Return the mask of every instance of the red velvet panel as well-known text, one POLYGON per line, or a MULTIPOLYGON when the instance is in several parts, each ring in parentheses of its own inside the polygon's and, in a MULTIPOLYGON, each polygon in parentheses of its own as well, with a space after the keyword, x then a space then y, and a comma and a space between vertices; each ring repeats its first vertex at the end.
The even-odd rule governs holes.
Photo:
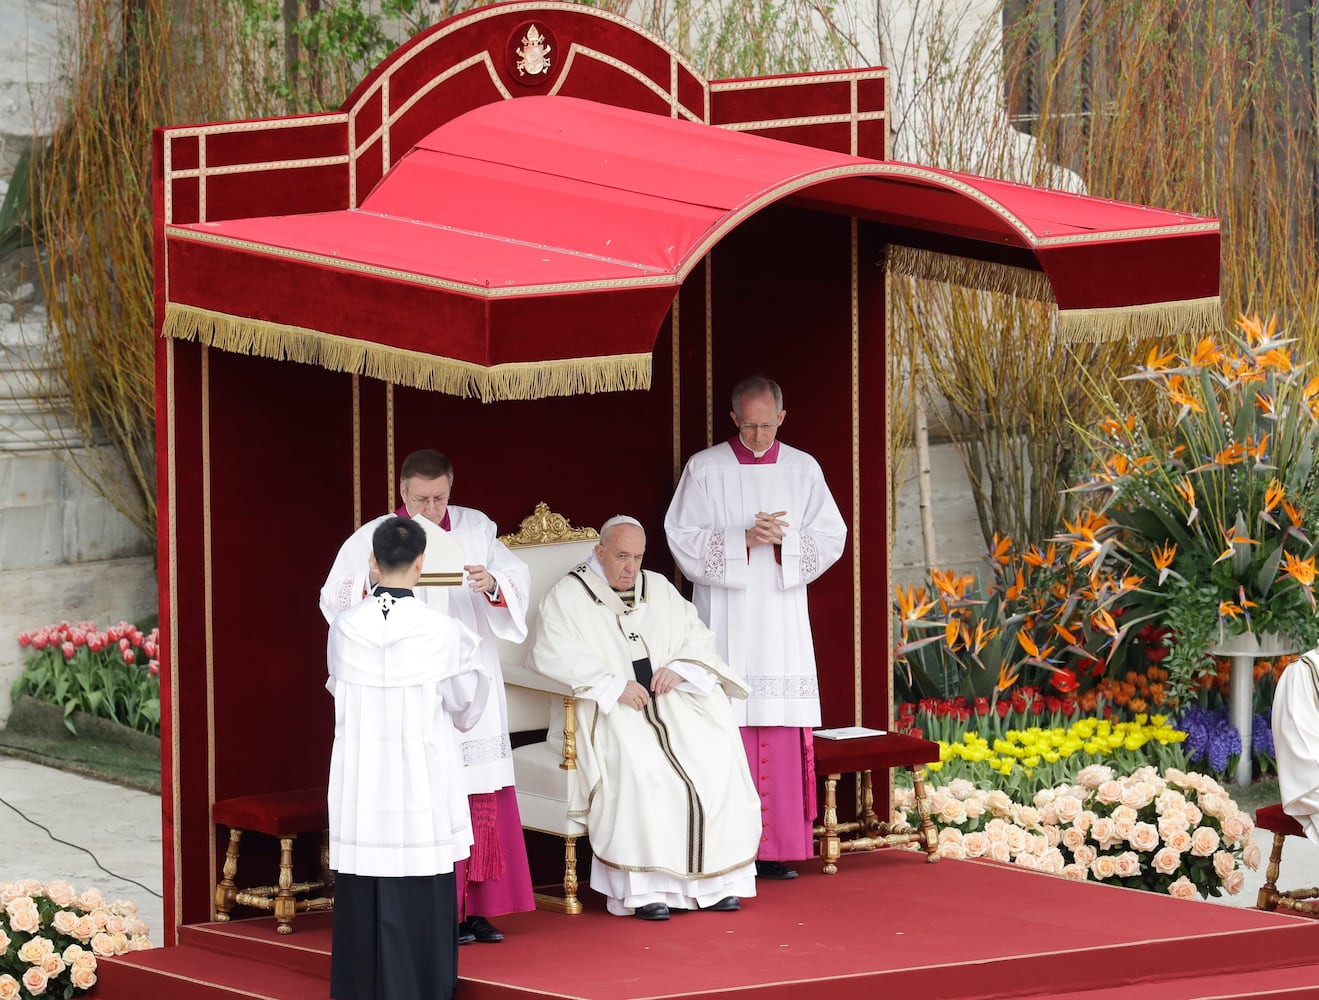
POLYGON ((1220 259, 1220 236, 1217 231, 1156 238, 1074 245, 1057 249, 1049 248, 1038 253, 1060 309, 1080 309, 1194 298, 1217 298, 1219 291, 1220 259), (1170 275, 1170 261, 1176 261, 1176 272, 1170 275))
MULTIPOLYGON (((780 439, 815 456, 849 527, 849 540, 841 560, 808 587, 809 605, 817 659, 824 726, 846 725, 856 721, 852 550, 854 542, 852 516, 850 223, 845 219, 774 207, 749 220, 718 247, 714 255, 714 359, 715 441, 733 433, 727 400, 732 384, 745 374, 760 373, 777 379, 783 387, 787 415, 780 439), (766 294, 769 289, 810 289, 799 294, 766 294)), ((872 280, 883 283, 882 271, 870 269, 872 280)), ((886 568, 881 560, 874 568, 880 581, 886 568)), ((866 720, 881 728, 885 721, 866 720)))
POLYGON ((342 121, 326 121, 320 116, 302 116, 284 120, 278 126, 268 122, 236 123, 208 132, 206 139, 206 159, 208 167, 216 167, 295 159, 306 159, 341 156, 348 152, 346 124, 342 121))
MULTIPOLYGON (((668 116, 670 108, 666 98, 659 95, 640 81, 628 75, 622 74, 607 64, 579 56, 570 79, 561 87, 559 93, 567 97, 589 98, 602 93, 609 93, 618 104, 657 116, 668 116)), ((645 148, 655 149, 662 147, 662 139, 658 136, 649 140, 645 148)), ((690 109, 699 113, 700 105, 690 109)), ((667 94, 667 82, 664 89, 667 94)))
POLYGON ((181 240, 170 242, 171 301, 217 311, 250 315, 267 322, 308 327, 333 334, 486 365, 560 358, 647 352, 675 290, 667 286, 595 293, 589 315, 584 313, 580 301, 562 294, 533 299, 484 300, 431 287, 381 279, 369 274, 321 267, 299 261, 248 254, 181 240))
POLYGON ((777 140, 840 153, 850 153, 852 132, 850 122, 835 122, 749 130, 746 134, 754 134, 777 140))
POLYGON ((208 175, 206 189, 206 215, 209 222, 258 216, 333 211, 348 208, 348 164, 339 163, 290 169, 256 170, 248 173, 208 175))
POLYGON ((171 137, 170 142, 171 168, 175 170, 196 170, 200 164, 200 141, 198 135, 182 135, 171 137))
MULTIPOLYGON (((860 436, 856 460, 861 500, 859 541, 861 557, 862 678, 861 719, 871 727, 888 729, 891 718, 891 651, 894 647, 889 589, 889 507, 891 464, 889 453, 889 416, 886 311, 887 283, 876 274, 884 247, 883 228, 860 222, 858 229, 858 300, 859 352, 857 377, 861 390, 859 405, 860 436)), ((883 786, 881 806, 887 815, 887 785, 883 786)))
POLYGON ((712 88, 711 124, 749 122, 806 116, 848 114, 851 110, 851 80, 840 79, 834 74, 810 74, 808 84, 799 84, 800 77, 793 76, 776 78, 793 81, 792 85, 780 86, 763 84, 736 89, 724 86, 725 80, 712 88))
POLYGON ((878 160, 888 159, 888 137, 886 120, 858 121, 857 130, 857 155, 878 160))

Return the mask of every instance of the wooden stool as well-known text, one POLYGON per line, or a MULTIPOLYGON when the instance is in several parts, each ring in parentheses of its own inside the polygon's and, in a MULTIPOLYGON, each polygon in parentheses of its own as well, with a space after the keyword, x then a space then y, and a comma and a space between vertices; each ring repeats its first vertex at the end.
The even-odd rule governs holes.
POLYGON ((825 778, 823 823, 813 829, 826 874, 835 874, 841 853, 918 843, 922 844, 931 863, 939 861, 937 834, 932 821, 924 784, 924 764, 940 759, 938 743, 899 733, 886 733, 881 735, 837 740, 814 737, 815 774, 825 778), (917 830, 903 824, 881 822, 874 810, 871 770, 905 766, 912 771, 916 804, 920 819, 917 830), (842 773, 861 773, 861 797, 858 819, 840 824, 837 818, 836 786, 842 773))
POLYGON ((329 870, 327 789, 323 787, 291 791, 234 797, 215 803, 212 810, 214 823, 230 827, 229 842, 223 867, 223 879, 216 884, 214 900, 216 921, 228 921, 234 905, 243 905, 274 912, 280 934, 292 934, 292 921, 296 913, 332 909, 334 873, 329 870), (240 843, 245 831, 259 832, 279 839, 280 847, 278 885, 241 888, 236 884, 240 843), (320 832, 322 836, 321 860, 322 876, 318 881, 294 883, 292 873, 293 845, 298 833, 320 832), (322 891, 324 896, 300 899, 322 891))
POLYGON ((1319 896, 1319 888, 1310 888, 1287 891, 1279 891, 1276 886, 1285 839, 1290 836, 1305 838, 1305 833, 1298 822, 1283 811, 1281 803, 1259 808, 1256 813, 1256 826, 1274 833, 1273 845, 1266 874, 1267 881, 1259 890, 1257 908, 1271 911, 1280 908, 1308 916, 1319 916, 1319 904, 1307 901, 1319 896))

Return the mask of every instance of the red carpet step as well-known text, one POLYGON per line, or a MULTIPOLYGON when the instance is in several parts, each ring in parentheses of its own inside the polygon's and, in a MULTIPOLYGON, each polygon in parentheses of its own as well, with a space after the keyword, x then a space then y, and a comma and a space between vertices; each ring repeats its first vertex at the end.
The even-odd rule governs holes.
MULTIPOLYGON (((811 1000, 843 991, 855 996, 909 996, 924 1000, 1046 996, 1091 1000, 1172 1000, 1215 997, 1319 994, 1319 920, 1194 902, 1092 883, 1077 883, 994 863, 944 861, 931 865, 918 853, 891 850, 843 857, 838 875, 824 876, 815 862, 801 864, 802 878, 786 883, 764 882, 740 913, 688 913, 658 924, 608 916, 595 894, 587 893, 588 911, 577 917, 535 912, 498 918, 506 942, 461 948, 459 1000, 500 1000, 547 995, 584 1000, 628 1000, 701 997, 811 1000)), ((288 1000, 327 996, 331 916, 299 915, 293 935, 276 936, 272 917, 182 928, 181 945, 104 962, 96 999, 266 997, 288 1000)))

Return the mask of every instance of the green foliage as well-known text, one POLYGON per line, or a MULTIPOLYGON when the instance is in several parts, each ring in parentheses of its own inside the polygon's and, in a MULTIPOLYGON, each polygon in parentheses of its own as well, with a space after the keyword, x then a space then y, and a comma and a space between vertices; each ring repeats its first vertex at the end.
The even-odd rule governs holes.
POLYGON ((30 186, 30 177, 32 158, 32 147, 22 152, 15 166, 5 197, 0 203, 0 255, 22 246, 31 243, 35 229, 35 221, 30 186))
POLYGON ((134 626, 123 622, 102 632, 90 621, 74 625, 64 622, 19 635, 19 642, 28 650, 25 670, 11 689, 14 700, 25 693, 37 701, 62 706, 66 728, 77 733, 71 717, 77 711, 109 720, 158 737, 161 717, 157 630, 144 634, 134 626))
MULTIPOLYGON (((263 77, 277 106, 293 112, 338 108, 351 88, 401 42, 431 24, 432 5, 426 0, 379 0, 378 4, 359 0, 325 0, 292 7, 282 0, 230 0, 238 12, 237 33, 253 51, 261 52, 265 58, 250 64, 256 76, 263 77)), ((459 5, 449 4, 456 13, 459 5)))

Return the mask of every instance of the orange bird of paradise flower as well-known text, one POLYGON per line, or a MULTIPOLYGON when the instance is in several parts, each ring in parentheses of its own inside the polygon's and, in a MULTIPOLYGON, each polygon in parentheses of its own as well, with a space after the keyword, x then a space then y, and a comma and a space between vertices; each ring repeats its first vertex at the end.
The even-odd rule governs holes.
POLYGON ((1226 548, 1215 561, 1216 564, 1234 556, 1234 546, 1247 544, 1254 545, 1258 545, 1259 541, 1246 537, 1236 537, 1236 528, 1234 526, 1223 530, 1223 533, 1226 544, 1226 548))
POLYGON ((1010 674, 1008 665, 1005 664, 1000 666, 999 676, 997 684, 997 690, 1001 692, 1005 692, 1011 688, 1017 681, 1020 671, 1014 669, 1010 674))
POLYGON ((1177 548, 1176 543, 1168 542, 1164 546, 1155 548, 1151 554, 1155 567, 1159 572, 1158 585, 1162 586, 1168 576, 1172 573, 1171 566, 1176 554, 1177 548))
POLYGON ((1316 561, 1314 556, 1302 560, 1289 552, 1284 552, 1284 563, 1282 567, 1282 573, 1292 577, 1305 590, 1313 609, 1316 603, 1312 588, 1316 578, 1316 561))
POLYGON ((1222 349, 1213 337, 1205 337, 1199 341, 1190 359, 1193 365, 1199 367, 1210 367, 1218 364, 1222 357, 1222 349))

